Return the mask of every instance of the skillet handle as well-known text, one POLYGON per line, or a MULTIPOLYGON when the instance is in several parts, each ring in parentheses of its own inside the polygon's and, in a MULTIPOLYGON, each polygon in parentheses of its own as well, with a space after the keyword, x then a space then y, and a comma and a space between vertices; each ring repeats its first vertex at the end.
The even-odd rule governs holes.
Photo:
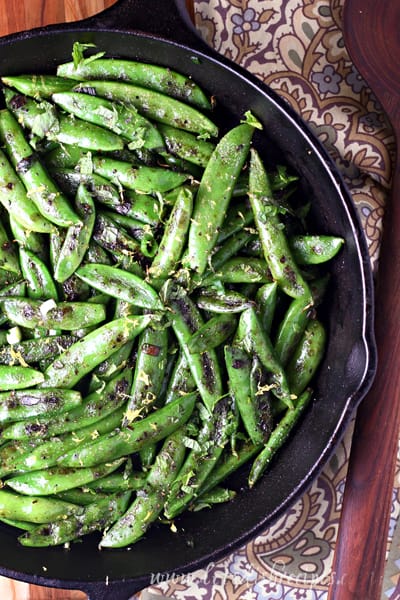
POLYGON ((108 583, 110 584, 102 583, 98 583, 88 584, 84 586, 80 586, 79 590, 87 594, 88 598, 87 600, 127 600, 131 599, 133 595, 143 590, 149 583, 145 581, 140 584, 122 582, 108 583))
POLYGON ((173 42, 184 45, 208 54, 213 52, 209 46, 202 40, 189 15, 185 0, 118 0, 115 4, 98 14, 75 23, 77 27, 84 29, 93 27, 110 29, 122 31, 132 31, 141 32, 153 36, 161 37, 173 42))

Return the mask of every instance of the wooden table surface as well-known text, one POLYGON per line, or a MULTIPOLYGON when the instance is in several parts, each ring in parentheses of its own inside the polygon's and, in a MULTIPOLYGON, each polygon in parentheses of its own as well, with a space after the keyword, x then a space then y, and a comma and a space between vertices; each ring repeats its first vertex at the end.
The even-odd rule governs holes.
MULTIPOLYGON (((0 36, 15 32, 53 23, 75 21, 93 15, 114 4, 116 0, 0 0, 0 36)), ((80 592, 59 590, 32 585, 0 577, 0 599, 5 600, 84 600, 87 596, 80 592)))

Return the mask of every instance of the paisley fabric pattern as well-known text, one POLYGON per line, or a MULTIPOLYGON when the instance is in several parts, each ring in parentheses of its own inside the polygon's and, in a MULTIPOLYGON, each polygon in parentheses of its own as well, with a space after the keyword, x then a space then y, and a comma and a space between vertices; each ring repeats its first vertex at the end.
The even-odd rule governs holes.
MULTIPOLYGON (((391 184, 391 168, 394 152, 394 140, 390 126, 378 102, 350 60, 344 42, 341 28, 343 0, 195 0, 196 25, 203 38, 219 52, 249 70, 274 89, 306 120, 325 146, 343 175, 356 205, 366 233, 373 269, 377 269, 384 208, 391 184)), ((309 491, 269 529, 225 559, 180 579, 160 582, 142 593, 142 600, 163 596, 183 600, 326 600, 332 574, 332 564, 347 470, 353 427, 352 423, 331 461, 309 491)), ((389 552, 388 566, 382 598, 400 598, 399 565, 395 562, 400 546, 400 534, 397 540, 395 528, 400 510, 400 484, 398 475, 394 483, 391 525, 388 542, 388 552, 393 535, 397 541, 393 557, 389 552)))

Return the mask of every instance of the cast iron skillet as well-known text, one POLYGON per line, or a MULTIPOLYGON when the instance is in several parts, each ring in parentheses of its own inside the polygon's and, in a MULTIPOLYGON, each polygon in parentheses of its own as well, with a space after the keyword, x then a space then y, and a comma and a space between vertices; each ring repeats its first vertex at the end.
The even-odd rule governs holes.
MULTIPOLYGON (((176 521, 179 533, 172 533, 167 526, 154 527, 145 538, 128 550, 97 550, 97 536, 90 537, 70 548, 28 549, 18 545, 15 534, 5 526, 0 530, 0 574, 40 585, 83 590, 96 600, 125 598, 150 584, 153 574, 178 574, 190 572, 222 557, 264 530, 301 496, 326 463, 342 436, 354 410, 369 388, 375 372, 376 360, 373 331, 373 287, 366 242, 353 204, 342 180, 327 154, 306 126, 284 101, 254 77, 214 52, 199 39, 188 18, 183 0, 120 0, 117 4, 95 17, 77 23, 46 27, 5 37, 0 40, 0 74, 53 71, 58 63, 70 60, 73 41, 92 42, 110 55, 158 63, 190 75, 218 100, 216 116, 223 130, 236 123, 249 108, 264 124, 267 133, 259 134, 255 141, 268 163, 285 162, 302 175, 302 194, 313 201, 313 216, 318 232, 332 232, 345 238, 345 248, 331 266, 332 287, 325 316, 329 335, 329 346, 315 386, 315 398, 310 409, 259 485, 250 492, 242 489, 232 503, 184 516, 176 521)), ((240 489, 245 480, 243 473, 233 478, 232 486, 240 489)))

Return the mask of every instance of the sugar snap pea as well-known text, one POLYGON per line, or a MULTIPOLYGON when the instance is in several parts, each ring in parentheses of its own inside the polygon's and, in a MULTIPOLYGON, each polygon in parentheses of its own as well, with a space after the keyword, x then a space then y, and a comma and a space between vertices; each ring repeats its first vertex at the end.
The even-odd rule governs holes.
POLYGON ((12 164, 26 187, 29 194, 41 214, 54 224, 64 227, 79 222, 79 218, 72 209, 67 199, 61 193, 26 140, 21 127, 16 119, 8 109, 2 109, 0 113, 0 135, 12 164))
POLYGON ((73 467, 85 465, 89 467, 137 452, 147 445, 164 439, 188 420, 192 414, 197 396, 196 392, 176 398, 168 404, 132 425, 98 437, 97 439, 62 455, 57 461, 60 465, 73 467))
POLYGON ((344 239, 337 236, 319 235, 294 235, 289 238, 289 244, 296 262, 300 265, 319 264, 331 260, 340 250, 344 243, 344 239))
POLYGON ((144 88, 129 83, 110 81, 93 80, 80 83, 73 89, 79 92, 87 92, 104 97, 110 100, 123 102, 135 106, 139 112, 149 119, 189 131, 204 136, 218 136, 218 127, 205 113, 185 103, 165 94, 144 88))
POLYGON ((21 272, 16 250, 16 244, 10 239, 8 234, 4 226, 0 220, 0 268, 6 271, 10 271, 19 275, 21 272))
POLYGON ((23 546, 32 547, 45 547, 63 544, 76 539, 93 532, 106 529, 125 511, 130 497, 130 492, 122 492, 92 503, 80 510, 82 513, 69 515, 65 518, 58 518, 34 529, 26 532, 19 537, 19 541, 23 546))
POLYGON ((63 92, 71 90, 74 84, 67 78, 63 78, 55 75, 47 74, 41 74, 35 75, 27 74, 25 75, 13 75, 3 76, 1 79, 5 85, 12 87, 22 93, 35 98, 48 98, 57 92, 63 92))
POLYGON ((144 316, 128 317, 113 320, 92 331, 77 341, 55 359, 47 368, 44 373, 44 381, 41 387, 48 387, 52 386, 72 388, 85 375, 91 372, 94 367, 114 352, 125 343, 134 338, 154 319, 154 315, 149 314, 144 316))
POLYGON ((303 335, 293 353, 286 370, 289 383, 294 394, 299 395, 308 385, 315 373, 323 357, 326 343, 326 330, 322 323, 317 319, 313 319, 308 322, 303 335))
POLYGON ((36 300, 43 300, 52 299, 56 301, 58 300, 58 291, 53 276, 45 262, 28 249, 21 247, 19 251, 20 266, 27 285, 27 291, 29 298, 36 300))
POLYGON ((88 61, 83 60, 78 63, 70 62, 60 64, 57 69, 58 76, 78 80, 86 79, 117 80, 133 83, 141 87, 153 89, 186 102, 192 103, 203 109, 211 108, 210 102, 206 95, 198 85, 192 79, 172 70, 168 67, 124 59, 100 58, 88 61))
POLYGON ((243 167, 248 154, 254 130, 250 125, 243 123, 228 131, 218 143, 213 152, 204 171, 195 200, 192 222, 189 231, 187 266, 200 274, 204 273, 210 254, 216 243, 219 229, 223 223, 235 183, 243 167))
POLYGON ((60 517, 62 518, 72 513, 81 513, 82 509, 74 504, 53 498, 29 496, 24 496, 8 490, 0 489, 0 513, 1 517, 26 521, 33 523, 45 523, 50 520, 60 517))
MULTIPOLYGON (((55 414, 66 411, 80 404, 82 400, 80 392, 73 390, 54 389, 40 390, 36 389, 22 390, 13 390, 8 393, 4 392, 0 394, 0 422, 3 424, 12 421, 24 420, 36 416, 45 414, 46 416, 55 414)), ((1 437, 7 437, 3 429, 1 437)))
POLYGON ((42 372, 31 367, 19 365, 15 365, 11 366, 7 365, 0 365, 0 391, 17 390, 29 388, 44 382, 44 376, 42 372))

